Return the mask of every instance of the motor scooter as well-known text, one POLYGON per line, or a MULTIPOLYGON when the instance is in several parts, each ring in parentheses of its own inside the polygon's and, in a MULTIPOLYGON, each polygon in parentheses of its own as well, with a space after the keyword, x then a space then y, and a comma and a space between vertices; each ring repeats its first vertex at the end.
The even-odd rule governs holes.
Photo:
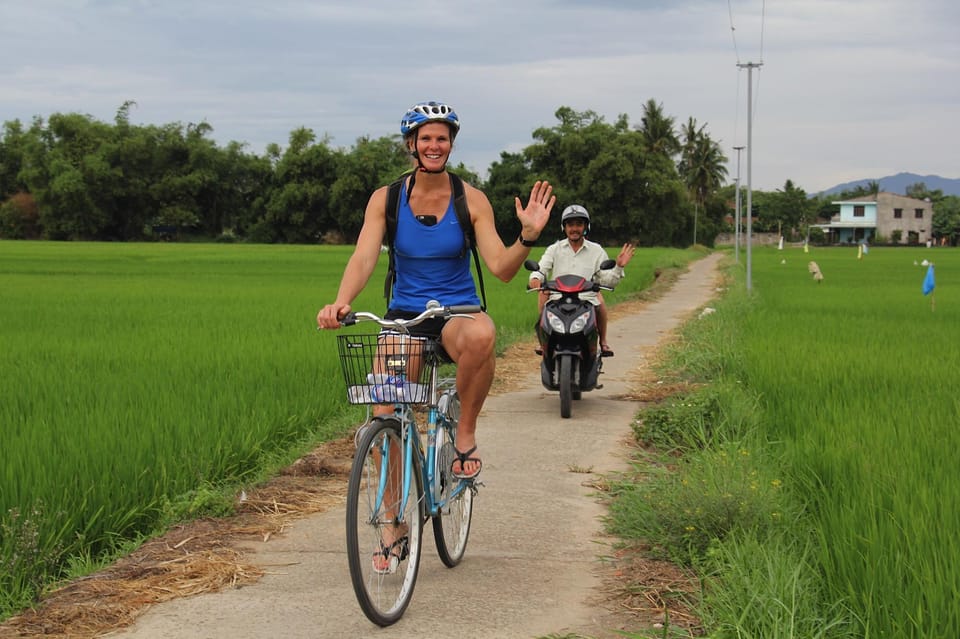
MULTIPOLYGON (((550 294, 559 293, 560 297, 546 302, 537 323, 536 330, 539 341, 537 353, 541 355, 541 381, 546 390, 559 391, 561 418, 570 418, 572 411, 572 400, 580 400, 583 392, 603 387, 597 382, 601 372, 603 355, 600 350, 596 308, 589 300, 580 300, 580 294, 589 291, 614 290, 595 281, 598 270, 590 280, 578 275, 560 275, 551 280, 542 279, 540 287, 531 290, 550 294)), ((523 264, 528 271, 540 272, 539 264, 533 260, 528 260, 523 264)), ((616 267, 616 261, 609 259, 601 262, 600 271, 616 267)))

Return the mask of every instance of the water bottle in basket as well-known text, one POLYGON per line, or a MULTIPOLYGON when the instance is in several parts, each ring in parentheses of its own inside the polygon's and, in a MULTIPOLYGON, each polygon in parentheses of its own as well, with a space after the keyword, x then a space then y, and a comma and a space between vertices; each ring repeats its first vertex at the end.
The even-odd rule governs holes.
POLYGON ((392 375, 376 374, 370 373, 367 377, 370 387, 370 395, 372 400, 379 403, 392 403, 405 401, 404 382, 403 378, 392 375))

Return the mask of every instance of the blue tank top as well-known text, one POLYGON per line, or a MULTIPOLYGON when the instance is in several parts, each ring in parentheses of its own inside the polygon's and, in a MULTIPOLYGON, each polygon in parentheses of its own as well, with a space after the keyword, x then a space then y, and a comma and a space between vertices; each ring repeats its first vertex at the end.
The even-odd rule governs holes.
POLYGON ((436 300, 443 305, 480 305, 470 265, 471 253, 466 247, 463 232, 454 209, 452 196, 442 220, 433 226, 426 226, 416 220, 406 198, 406 184, 404 183, 400 195, 396 235, 394 242, 396 275, 389 309, 419 313, 424 310, 428 301, 436 300))

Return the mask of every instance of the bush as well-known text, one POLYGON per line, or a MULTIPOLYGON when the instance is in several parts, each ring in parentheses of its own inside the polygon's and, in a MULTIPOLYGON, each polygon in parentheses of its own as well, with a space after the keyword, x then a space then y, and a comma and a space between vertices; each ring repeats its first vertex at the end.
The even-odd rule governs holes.
POLYGON ((33 196, 29 193, 19 192, 12 196, 0 206, 0 237, 11 239, 40 239, 42 230, 39 220, 39 208, 33 196))
POLYGON ((813 227, 808 230, 809 243, 816 245, 824 245, 826 242, 826 236, 822 228, 817 227, 813 227))
POLYGON ((753 430, 757 422, 758 408, 756 400, 744 393, 742 387, 731 384, 717 383, 688 393, 670 397, 658 405, 648 408, 642 412, 632 428, 637 441, 645 446, 652 446, 663 452, 680 452, 705 448, 717 443, 732 440, 739 440, 753 430))
POLYGON ((783 522, 793 523, 794 517, 784 515, 781 480, 763 468, 740 442, 731 443, 685 456, 674 471, 658 471, 646 481, 617 484, 613 487, 617 497, 611 505, 611 532, 627 539, 641 539, 651 544, 653 553, 687 566, 695 565, 706 558, 710 546, 735 531, 750 531, 762 538, 783 522))

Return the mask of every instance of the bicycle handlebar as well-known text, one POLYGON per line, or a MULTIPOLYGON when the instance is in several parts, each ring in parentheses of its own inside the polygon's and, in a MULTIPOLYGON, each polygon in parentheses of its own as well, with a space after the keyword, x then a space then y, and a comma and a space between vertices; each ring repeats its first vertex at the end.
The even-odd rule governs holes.
POLYGON ((438 302, 432 301, 427 303, 427 309, 415 317, 408 319, 386 319, 370 312, 358 311, 349 313, 339 322, 343 326, 350 326, 363 321, 373 321, 385 328, 393 328, 398 329, 402 332, 407 332, 409 327, 415 326, 429 319, 438 318, 464 317, 473 320, 473 315, 482 311, 481 305, 463 305, 441 306, 438 302))

